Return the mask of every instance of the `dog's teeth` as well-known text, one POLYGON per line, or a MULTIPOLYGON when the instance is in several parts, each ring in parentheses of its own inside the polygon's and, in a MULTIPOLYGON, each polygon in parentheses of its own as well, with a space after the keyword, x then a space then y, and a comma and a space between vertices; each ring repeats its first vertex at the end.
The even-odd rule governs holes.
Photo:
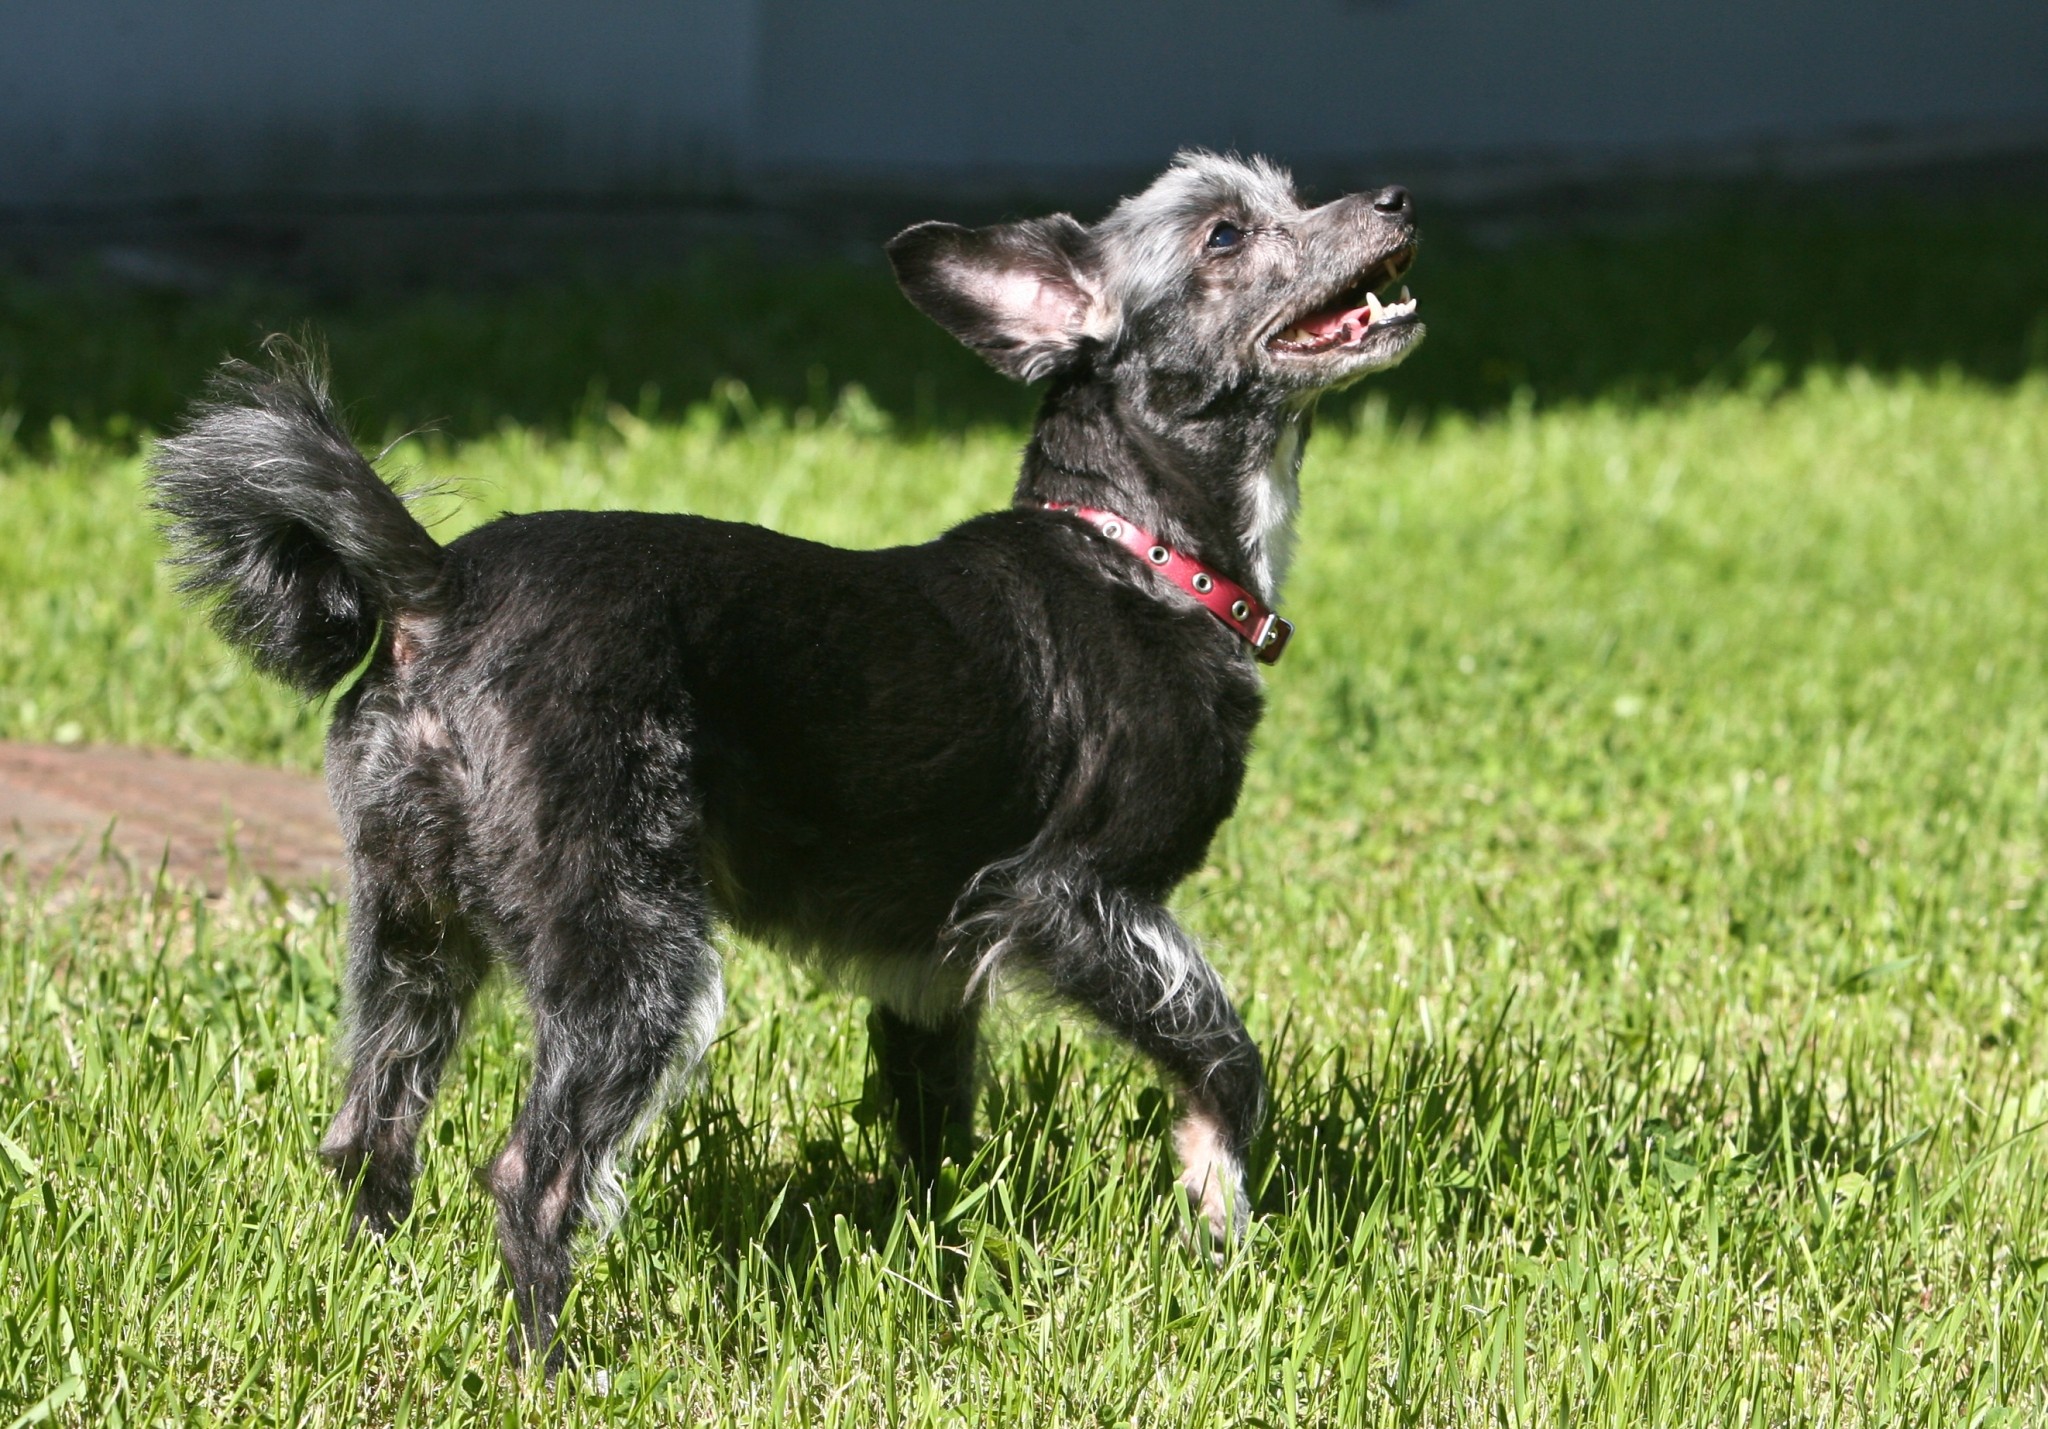
POLYGON ((1403 304, 1412 304, 1412 297, 1408 285, 1403 284, 1400 290, 1400 298, 1403 304))
POLYGON ((1366 296, 1367 305, 1370 315, 1370 321, 1375 322, 1380 321, 1386 310, 1377 294, 1369 291, 1366 296))

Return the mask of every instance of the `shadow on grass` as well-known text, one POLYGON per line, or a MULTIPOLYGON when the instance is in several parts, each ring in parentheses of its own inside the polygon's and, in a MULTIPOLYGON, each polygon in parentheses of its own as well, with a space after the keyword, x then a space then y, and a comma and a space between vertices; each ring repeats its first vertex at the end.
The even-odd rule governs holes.
MULTIPOLYGON (((1928 1108, 1906 1108, 1887 1068, 1862 1073, 1853 1058, 1748 1052, 1736 1063, 1649 1029, 1588 1046, 1513 1029, 1505 1015, 1485 1037, 1451 1044, 1409 1038, 1363 1064, 1341 1049, 1289 1051, 1285 1031, 1275 1041, 1275 1110, 1255 1158, 1262 1218, 1321 1261, 1348 1263, 1390 1236, 1469 1246, 1509 1240, 1529 1256, 1562 1255, 1568 1236, 1613 1234, 1638 1214, 1715 1218, 1724 1254, 1768 1263, 1788 1234, 1806 1243, 1808 1256, 1850 1263, 1916 1174, 1928 1108)), ((669 1122, 643 1153, 656 1171, 637 1196, 635 1236, 679 1234, 697 1240, 732 1277, 744 1261, 767 1269, 783 1306, 801 1318, 826 1311, 852 1256, 901 1257, 914 1219, 935 1247, 920 1281, 940 1299, 986 1295, 989 1258, 973 1269, 970 1241, 1047 1248, 1084 1234, 1111 1195, 1118 1214, 1149 1218, 1172 1214, 1173 1172, 1165 1137, 1170 1105, 1136 1060, 1081 1061, 1063 1036, 1028 1043, 985 1091, 983 1119, 990 1129, 973 1161, 928 1192, 888 1152, 878 1106, 826 1120, 853 1133, 806 1141, 797 1155, 781 1149, 722 1092, 669 1122)), ((995 1265, 997 1294, 1015 1266, 995 1265)))
MULTIPOLYGON (((201 298, 98 284, 0 283, 0 413, 26 443, 43 443, 53 420, 118 441, 170 423, 222 354, 251 352, 262 333, 309 324, 330 341, 338 383, 366 439, 428 425, 459 439, 515 422, 555 433, 577 429, 615 401, 646 416, 675 415, 724 391, 728 420, 755 410, 827 410, 854 383, 901 429, 950 431, 1026 420, 1033 394, 990 373, 901 300, 881 263, 772 266, 736 251, 700 254, 665 274, 618 282, 554 281, 490 290, 426 289, 329 297, 255 288, 201 298)), ((1757 189, 1656 230, 1547 238, 1492 250, 1425 216, 1423 258, 1413 278, 1432 336, 1412 362, 1343 400, 1385 399, 1399 417, 1494 412, 1523 394, 1540 403, 1609 398, 1645 402, 1708 384, 1796 378, 1806 367, 1856 363, 1879 371, 1955 370, 1998 383, 2048 363, 2048 202, 1964 197, 1935 205, 1899 197, 1857 203, 1757 189)))
POLYGON ((1750 1049, 1731 1067, 1712 1045, 1686 1048, 1653 1029, 1624 1033, 1595 1048, 1509 1029, 1504 1019, 1476 1046, 1416 1040, 1389 1046, 1376 1063, 1360 1067, 1343 1051, 1292 1056, 1282 1074, 1265 1152, 1269 1176, 1262 1209, 1315 1215, 1340 1228, 1361 1223, 1446 1238, 1480 1240, 1505 1229, 1533 1252, 1561 1233, 1602 1226, 1628 1198, 1650 1196, 1696 1214, 1711 1200, 1725 1217, 1752 1215, 1769 1224, 1829 1221, 1845 1184, 1864 1205, 1887 1198, 1909 1157, 1933 1129, 1908 1108, 1884 1059, 1833 1058, 1824 1066, 1815 1051, 1788 1058, 1750 1049))
MULTIPOLYGON (((728 1265, 755 1251, 776 1267, 790 1286, 809 1284, 813 1296, 822 1296, 851 1247, 879 1246, 901 1231, 906 1214, 942 1231, 953 1226, 998 1182, 1017 1219, 1011 1230, 1024 1235, 1051 1235, 1060 1216, 1077 1212, 1092 1157, 1119 1151, 1126 1136, 1165 1130, 1164 1097, 1154 1090, 1137 1094, 1138 1117, 1107 1128, 1089 1116, 1073 1117, 1071 1086, 1080 1077, 1073 1043, 1060 1034, 1023 1046, 1009 1075, 989 1080, 978 1120, 989 1130, 929 1185, 893 1150, 887 1108, 872 1064, 862 1098, 853 1107, 822 1108, 822 1134, 806 1136, 794 1156, 734 1101, 729 1084, 714 1088, 665 1122, 634 1159, 658 1170, 637 1198, 635 1213, 645 1224, 686 1224, 728 1265)), ((1135 1063, 1110 1077, 1094 1107, 1097 1112, 1120 1105, 1129 1079, 1145 1071, 1135 1063)), ((947 1257, 942 1269, 957 1275, 957 1257, 947 1257)), ((1164 1173, 1156 1191, 1171 1183, 1164 1173)))

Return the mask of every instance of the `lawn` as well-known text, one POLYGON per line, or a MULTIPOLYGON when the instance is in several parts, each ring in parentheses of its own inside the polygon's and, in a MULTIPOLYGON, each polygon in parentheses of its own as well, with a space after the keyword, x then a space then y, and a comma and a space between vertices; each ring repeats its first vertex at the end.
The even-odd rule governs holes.
MULTIPOLYGON (((252 887, 211 905, 176 890, 90 902, 17 890, 0 904, 0 1429, 36 1422, 1558 1425, 2035 1424, 2048 1417, 2048 560, 2048 207, 1836 208, 1813 202, 1772 217, 1712 211, 1654 230, 1483 248, 1445 236, 1414 276, 1434 336, 1405 369, 1335 408, 1308 454, 1302 557, 1283 605, 1296 624, 1240 811, 1176 904, 1239 995, 1276 1075, 1253 1237, 1220 1271, 1182 1247, 1161 1098, 1146 1067, 1050 1009, 1011 1003, 990 1048, 980 1151, 926 1203, 900 1191, 879 1133, 859 1005, 744 942, 730 946, 730 1010, 701 1082, 637 1155, 626 1223, 590 1252, 568 1322, 574 1369, 549 1391, 502 1368, 508 1314, 486 1198, 469 1178, 509 1128, 527 1035, 512 997, 485 1012, 441 1100, 416 1217, 389 1245, 351 1245, 312 1150, 335 1096, 336 967, 344 912, 329 896, 252 887)), ((446 535, 500 510, 562 505, 693 509, 856 545, 912 540, 1005 499, 1028 403, 926 331, 872 268, 761 269, 734 256, 640 284, 326 297, 248 291, 194 301, 65 285, 0 291, 0 738, 134 741, 315 769, 322 715, 246 674, 171 593, 138 501, 139 447, 221 350, 300 319, 332 334, 339 387, 395 464, 448 487, 432 506, 446 535)))

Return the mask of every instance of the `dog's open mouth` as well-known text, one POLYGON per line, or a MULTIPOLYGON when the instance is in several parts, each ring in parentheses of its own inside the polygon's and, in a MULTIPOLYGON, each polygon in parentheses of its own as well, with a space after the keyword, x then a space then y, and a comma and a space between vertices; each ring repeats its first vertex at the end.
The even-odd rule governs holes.
POLYGON ((1383 302, 1378 291, 1398 281, 1413 263, 1415 250, 1411 243, 1378 261, 1336 295, 1333 300, 1304 315, 1296 317, 1266 341, 1271 352, 1290 355, 1312 355, 1360 345, 1370 332, 1414 321, 1417 303, 1403 284, 1398 302, 1383 302))

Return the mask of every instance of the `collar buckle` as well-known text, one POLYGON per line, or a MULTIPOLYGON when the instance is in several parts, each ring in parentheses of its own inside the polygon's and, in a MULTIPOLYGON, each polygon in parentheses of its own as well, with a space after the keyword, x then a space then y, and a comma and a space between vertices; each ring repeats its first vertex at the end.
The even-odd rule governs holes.
POLYGON ((1257 660, 1262 664, 1273 665, 1279 661, 1291 638, 1294 628, 1291 622, 1275 613, 1268 615, 1257 635, 1251 643, 1257 660))

